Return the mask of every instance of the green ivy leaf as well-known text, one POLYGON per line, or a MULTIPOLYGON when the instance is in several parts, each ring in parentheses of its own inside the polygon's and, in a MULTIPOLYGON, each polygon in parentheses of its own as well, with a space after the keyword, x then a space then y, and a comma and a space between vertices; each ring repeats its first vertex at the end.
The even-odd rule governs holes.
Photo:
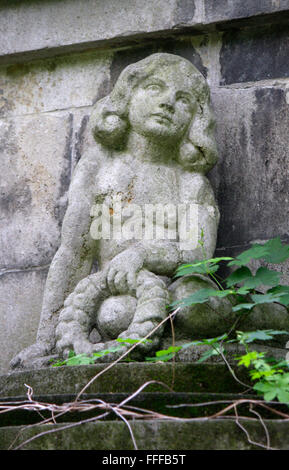
POLYGON ((226 281, 227 287, 240 283, 244 283, 243 287, 246 289, 254 289, 260 285, 275 286, 279 284, 280 278, 281 273, 273 270, 270 270, 265 267, 260 267, 254 276, 248 267, 242 266, 235 271, 228 277, 226 281))
POLYGON ((250 343, 256 340, 260 340, 264 341, 273 339, 274 334, 275 335, 282 335, 286 334, 287 335, 289 334, 287 331, 279 330, 272 330, 268 329, 270 330, 257 330, 252 332, 248 332, 236 331, 237 337, 237 339, 241 344, 250 343))
POLYGON ((265 303, 280 302, 285 293, 272 294, 267 292, 266 294, 255 294, 251 296, 256 306, 257 305, 265 303))
POLYGON ((242 266, 236 270, 226 279, 226 283, 227 287, 230 287, 239 283, 241 283, 248 279, 251 279, 253 276, 249 268, 244 266, 242 266))
POLYGON ((264 245, 268 249, 268 254, 263 258, 268 262, 273 264, 277 264, 285 261, 285 260, 289 258, 289 245, 282 245, 282 243, 279 236, 275 238, 270 240, 264 245))
POLYGON ((251 310, 255 305, 255 303, 241 303, 239 304, 235 305, 237 306, 232 307, 232 311, 236 312, 244 309, 245 310, 251 310))
POLYGON ((218 297, 223 298, 229 295, 235 294, 236 292, 231 289, 223 290, 218 290, 211 288, 202 288, 195 292, 191 295, 188 297, 178 301, 173 302, 170 306, 189 306, 194 304, 203 303, 209 300, 210 297, 218 297))
POLYGON ((229 263, 228 262, 228 266, 235 266, 233 265, 242 266, 247 265, 251 259, 258 259, 262 258, 266 261, 273 264, 277 264, 282 262, 289 258, 289 245, 283 245, 279 237, 276 238, 270 240, 264 244, 255 244, 249 249, 243 252, 236 257, 237 258, 229 263))
POLYGON ((126 338, 117 338, 116 341, 122 343, 126 343, 131 345, 139 343, 152 343, 152 340, 147 339, 143 338, 138 339, 126 338))
POLYGON ((271 303, 275 302, 282 303, 287 306, 287 301, 282 301, 283 298, 287 299, 288 295, 286 292, 274 293, 270 290, 270 293, 268 290, 266 294, 255 294, 251 295, 253 302, 247 303, 242 303, 238 304, 231 309, 234 311, 238 311, 244 309, 250 310, 251 309, 258 305, 266 303, 271 303))
POLYGON ((216 343, 214 348, 212 348, 209 350, 203 353, 201 357, 197 362, 197 363, 201 363, 208 359, 209 358, 216 355, 220 355, 222 351, 222 353, 224 353, 224 349, 220 344, 216 343))
POLYGON ((94 363, 94 359, 84 354, 79 354, 81 355, 75 355, 71 357, 66 360, 66 364, 67 366, 86 365, 92 364, 94 363))
POLYGON ((264 394, 264 400, 269 401, 273 400, 276 398, 283 403, 289 403, 289 372, 284 374, 276 374, 270 377, 265 381, 257 382, 253 388, 258 391, 264 394))
POLYGON ((288 306, 289 304, 289 286, 283 285, 278 285, 280 286, 276 286, 271 289, 267 291, 267 293, 271 293, 278 296, 279 294, 280 298, 279 303, 284 304, 282 305, 288 306))
POLYGON ((229 263, 228 262, 228 266, 242 266, 247 265, 250 261, 252 259, 260 259, 269 254, 268 248, 264 245, 256 244, 254 244, 251 248, 243 252, 236 257, 237 258, 229 263))
POLYGON ((219 268, 218 263, 221 261, 226 261, 234 259, 230 257, 218 257, 216 258, 212 258, 207 260, 197 261, 195 263, 182 265, 181 266, 177 268, 176 272, 175 277, 185 276, 186 275, 198 273, 199 274, 212 274, 216 272, 219 268))
POLYGON ((115 347, 111 348, 97 352, 93 353, 92 357, 97 358, 102 357, 107 354, 116 352, 121 350, 123 348, 119 347, 115 347))
POLYGON ((175 354, 171 353, 173 354, 166 355, 159 357, 145 357, 145 360, 149 362, 158 362, 163 361, 161 362, 166 362, 172 359, 175 355, 175 354))
POLYGON ((259 353, 255 351, 252 351, 242 356, 235 358, 238 359, 239 359, 238 365, 244 365, 247 369, 251 364, 251 363, 257 359, 263 358, 265 354, 266 353, 259 353))
POLYGON ((216 265, 212 265, 208 263, 207 265, 191 266, 182 267, 178 268, 174 277, 178 277, 183 276, 194 274, 202 274, 206 275, 207 274, 216 272, 219 268, 220 267, 216 265))

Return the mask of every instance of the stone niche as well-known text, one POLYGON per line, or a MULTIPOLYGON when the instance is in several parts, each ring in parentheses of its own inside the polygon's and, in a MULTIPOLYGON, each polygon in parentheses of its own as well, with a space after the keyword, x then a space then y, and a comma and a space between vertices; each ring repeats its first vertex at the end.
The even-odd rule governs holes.
MULTIPOLYGON (((209 85, 216 126, 215 133, 218 151, 218 162, 207 175, 219 208, 220 216, 216 254, 233 255, 248 247, 251 242, 264 241, 279 235, 283 241, 288 241, 288 143, 288 96, 289 84, 288 45, 289 29, 286 24, 289 14, 287 2, 266 2, 253 8, 249 1, 221 2, 213 12, 210 1, 182 1, 134 2, 133 7, 128 0, 100 2, 96 0, 87 0, 85 10, 77 0, 53 1, 36 1, 2 2, 0 9, 0 150, 1 154, 0 203, 0 292, 0 341, 2 345, 0 370, 5 373, 14 355, 35 342, 43 300, 44 287, 50 264, 60 244, 60 236, 72 174, 78 162, 95 148, 96 144, 91 133, 91 118, 96 103, 112 91, 122 71, 128 66, 157 53, 167 53, 186 58, 203 76, 209 85)), ((288 280, 288 265, 282 265, 284 280, 288 280)))

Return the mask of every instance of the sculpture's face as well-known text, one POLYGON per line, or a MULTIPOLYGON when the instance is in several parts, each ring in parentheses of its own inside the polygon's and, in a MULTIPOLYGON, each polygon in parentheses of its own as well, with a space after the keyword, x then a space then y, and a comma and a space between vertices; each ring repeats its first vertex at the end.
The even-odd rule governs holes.
POLYGON ((182 70, 176 65, 172 65, 161 68, 140 84, 134 92, 131 99, 129 113, 129 119, 131 127, 136 133, 155 139, 156 137, 163 141, 164 137, 169 142, 180 140, 186 131, 190 123, 196 108, 196 100, 192 91, 192 81, 193 77, 189 74, 187 69, 182 70))

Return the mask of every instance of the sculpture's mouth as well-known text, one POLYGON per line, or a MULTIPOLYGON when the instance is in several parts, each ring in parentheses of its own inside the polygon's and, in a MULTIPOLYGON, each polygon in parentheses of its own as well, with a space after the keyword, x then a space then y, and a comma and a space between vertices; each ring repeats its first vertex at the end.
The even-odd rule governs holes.
POLYGON ((160 113, 153 113, 152 116, 157 118, 162 121, 170 123, 172 123, 172 118, 166 114, 160 113))

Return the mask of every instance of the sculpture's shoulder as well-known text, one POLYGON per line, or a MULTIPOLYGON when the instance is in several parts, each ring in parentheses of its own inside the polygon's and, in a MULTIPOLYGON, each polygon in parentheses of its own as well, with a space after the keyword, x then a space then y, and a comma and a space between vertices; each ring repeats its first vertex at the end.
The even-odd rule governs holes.
POLYGON ((69 195, 70 199, 74 197, 79 192, 83 192, 88 193, 92 191, 94 186, 95 178, 101 166, 102 160, 105 158, 103 154, 104 152, 97 146, 90 148, 84 153, 79 161, 76 166, 73 172, 72 179, 69 191, 69 195))
POLYGON ((180 186, 181 198, 183 202, 189 201, 197 204, 216 205, 213 189, 207 177, 199 173, 186 171, 182 171, 180 175, 180 186))

